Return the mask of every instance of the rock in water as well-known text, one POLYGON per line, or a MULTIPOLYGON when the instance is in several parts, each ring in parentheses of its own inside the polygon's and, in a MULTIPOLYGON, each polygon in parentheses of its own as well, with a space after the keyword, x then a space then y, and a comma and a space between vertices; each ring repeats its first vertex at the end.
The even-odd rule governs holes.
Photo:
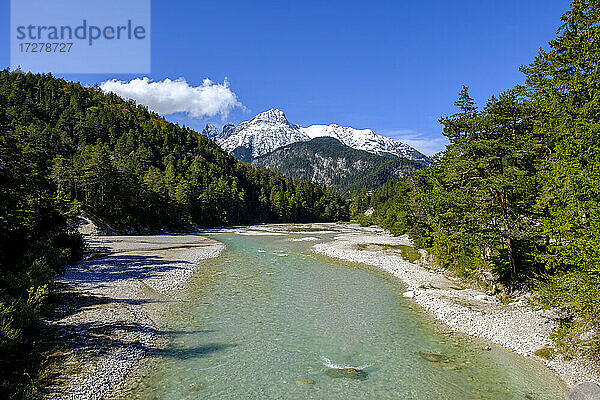
POLYGON ((600 400, 600 387, 598 384, 591 382, 586 382, 577 385, 571 388, 564 399, 568 400, 600 400))
POLYGON ((363 380, 367 379, 367 372, 361 369, 349 367, 350 368, 328 368, 326 372, 327 375, 332 378, 346 378, 363 380))
POLYGON ((444 362, 448 361, 448 358, 444 355, 431 352, 422 350, 423 351, 419 351, 419 354, 426 360, 430 362, 438 363, 440 362, 444 362))
POLYGON ((305 379, 297 381, 296 380, 296 384, 301 385, 314 385, 315 383, 315 381, 311 379, 305 379))
POLYGON ((448 371, 453 371, 460 370, 464 367, 462 367, 458 365, 447 362, 431 362, 430 365, 435 368, 448 371))

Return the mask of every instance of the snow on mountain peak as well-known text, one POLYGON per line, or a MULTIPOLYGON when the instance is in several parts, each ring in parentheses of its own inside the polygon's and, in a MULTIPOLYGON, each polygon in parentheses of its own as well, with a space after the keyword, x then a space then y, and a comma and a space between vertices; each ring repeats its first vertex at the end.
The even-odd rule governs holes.
POLYGON ((219 138, 220 134, 217 128, 213 125, 209 123, 207 123, 207 124, 203 130, 202 133, 203 134, 209 138, 212 139, 219 138))
POLYGON ((282 111, 277 109, 272 109, 259 114, 248 121, 243 122, 233 129, 222 133, 221 138, 217 140, 218 144, 230 153, 244 154, 244 161, 250 161, 251 159, 270 152, 278 148, 294 142, 309 140, 300 131, 298 126, 290 123, 282 111))
POLYGON ((343 127, 336 124, 324 125, 312 125, 306 128, 290 123, 283 112, 278 109, 271 109, 257 115, 253 119, 241 123, 234 129, 229 128, 227 132, 223 131, 217 141, 227 152, 240 154, 240 148, 245 150, 241 153, 249 155, 247 161, 292 143, 310 140, 314 138, 326 136, 335 138, 347 146, 360 150, 364 150, 376 154, 388 154, 413 160, 419 160, 428 161, 427 157, 405 144, 387 137, 379 135, 369 129, 356 129, 349 127, 343 127))
POLYGON ((300 129, 304 134, 311 138, 326 136, 333 137, 350 147, 357 149, 364 150, 376 154, 389 154, 405 158, 416 160, 427 160, 427 157, 411 147, 403 143, 388 137, 376 134, 372 129, 357 129, 350 127, 343 127, 336 124, 328 125, 314 125, 300 129))
POLYGON ((290 124, 286 117, 283 111, 276 109, 271 109, 259 114, 251 120, 256 121, 264 121, 268 122, 286 124, 290 124))

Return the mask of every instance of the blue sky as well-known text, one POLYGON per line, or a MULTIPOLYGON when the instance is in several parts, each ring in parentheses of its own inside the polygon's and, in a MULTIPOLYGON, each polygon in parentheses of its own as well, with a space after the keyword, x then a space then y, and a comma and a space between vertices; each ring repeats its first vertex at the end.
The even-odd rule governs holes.
MULTIPOLYGON (((200 130, 208 121, 220 125, 226 122, 238 123, 272 107, 283 110, 290 121, 304 126, 317 123, 333 123, 360 128, 370 128, 379 133, 403 140, 430 154, 444 147, 438 117, 454 113, 453 105, 462 84, 469 85, 473 96, 480 105, 489 97, 524 81, 518 67, 531 61, 539 49, 554 37, 561 16, 568 8, 569 0, 441 1, 211 1, 153 0, 151 12, 151 73, 142 75, 118 74, 70 74, 61 76, 88 85, 99 84, 109 79, 129 80, 146 76, 155 81, 184 77, 191 86, 200 86, 206 77, 219 84, 227 77, 232 92, 243 106, 234 108, 224 120, 221 116, 193 118, 183 113, 168 115, 169 119, 200 130)), ((0 65, 9 67, 9 1, 1 0, 0 19, 0 65)))

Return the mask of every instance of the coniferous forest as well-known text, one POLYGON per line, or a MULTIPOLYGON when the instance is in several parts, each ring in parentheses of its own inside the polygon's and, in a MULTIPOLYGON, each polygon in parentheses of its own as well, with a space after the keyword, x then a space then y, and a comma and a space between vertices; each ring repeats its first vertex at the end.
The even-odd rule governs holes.
POLYGON ((288 179, 271 170, 258 170, 236 160, 203 135, 168 122, 145 108, 94 88, 88 88, 50 76, 3 70, 0 74, 0 351, 0 392, 20 393, 27 385, 38 361, 29 353, 38 333, 38 315, 52 289, 52 279, 64 264, 78 260, 83 254, 83 239, 70 228, 69 222, 83 210, 104 219, 119 231, 175 231, 203 227, 260 222, 295 222, 348 220, 348 206, 345 200, 333 191, 306 181, 288 179))
POLYGON ((457 114, 439 119, 449 143, 445 150, 437 155, 430 168, 405 179, 388 182, 371 196, 363 194, 354 198, 351 209, 363 224, 379 224, 397 234, 408 234, 418 246, 427 250, 440 265, 453 271, 458 275, 489 287, 491 291, 507 298, 512 294, 532 289, 535 302, 560 311, 560 327, 554 338, 557 348, 568 357, 583 352, 598 362, 600 357, 600 199, 600 6, 597 1, 576 0, 562 18, 560 28, 546 50, 541 50, 533 62, 520 68, 525 75, 525 83, 489 99, 483 106, 477 107, 464 86, 456 102, 457 114), (370 217, 362 213, 371 207, 375 210, 370 217))

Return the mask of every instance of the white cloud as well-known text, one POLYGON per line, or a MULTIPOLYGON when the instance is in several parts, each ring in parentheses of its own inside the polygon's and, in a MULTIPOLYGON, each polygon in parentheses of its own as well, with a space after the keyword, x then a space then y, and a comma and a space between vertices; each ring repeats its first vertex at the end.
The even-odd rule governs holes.
POLYGON ((214 83, 208 79, 204 79, 202 85, 194 87, 189 85, 184 78, 173 80, 166 78, 161 81, 152 82, 148 77, 134 79, 128 82, 119 81, 115 79, 103 82, 99 87, 106 92, 112 92, 126 99, 133 99, 138 103, 146 106, 153 111, 163 115, 181 112, 186 112, 192 118, 212 117, 218 114, 224 119, 234 107, 243 107, 235 93, 230 90, 227 78, 222 84, 214 83))
POLYGON ((381 132, 385 135, 393 138, 407 144, 425 154, 429 156, 432 156, 445 149, 446 144, 448 144, 447 138, 443 136, 429 137, 425 136, 425 134, 409 129, 393 129, 381 132))

